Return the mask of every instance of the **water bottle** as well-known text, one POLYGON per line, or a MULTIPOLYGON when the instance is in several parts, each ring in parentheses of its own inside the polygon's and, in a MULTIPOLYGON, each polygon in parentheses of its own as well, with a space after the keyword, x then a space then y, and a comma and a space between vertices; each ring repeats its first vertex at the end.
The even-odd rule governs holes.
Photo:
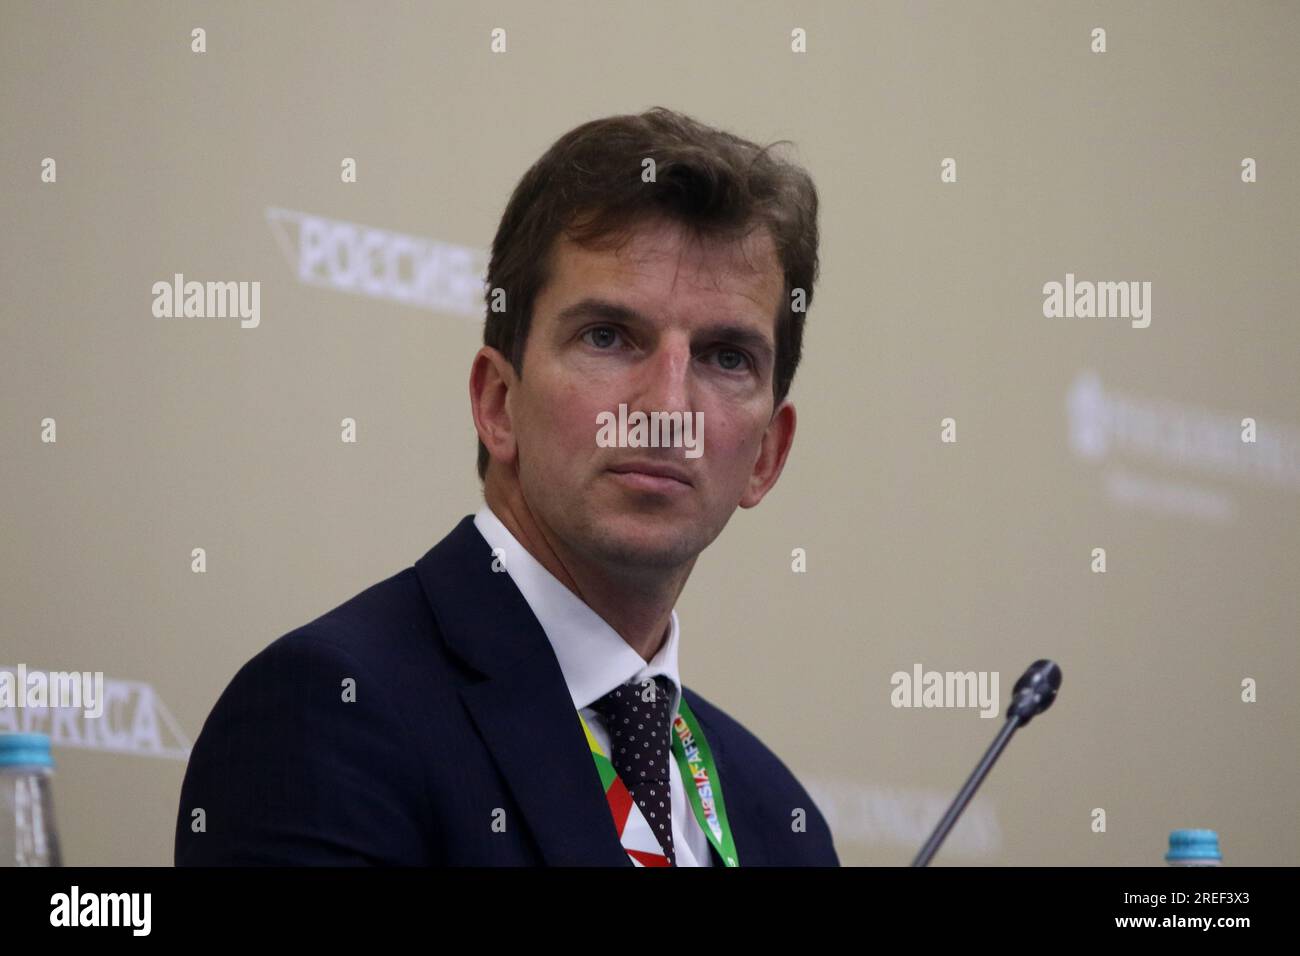
POLYGON ((1169 838, 1169 850, 1165 857, 1168 864, 1172 866, 1222 866, 1222 861, 1217 832, 1209 829, 1180 829, 1171 832, 1169 838))
POLYGON ((30 733, 0 733, 0 866, 61 866, 62 862, 54 817, 50 783, 54 765, 50 750, 49 735, 30 733))

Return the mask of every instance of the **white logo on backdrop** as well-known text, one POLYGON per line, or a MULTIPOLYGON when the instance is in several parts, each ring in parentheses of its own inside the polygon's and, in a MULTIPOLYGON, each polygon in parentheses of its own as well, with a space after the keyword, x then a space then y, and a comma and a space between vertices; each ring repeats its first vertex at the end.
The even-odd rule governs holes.
MULTIPOLYGON (((191 742, 152 687, 145 682, 104 678, 98 707, 99 716, 88 717, 82 706, 42 706, 0 707, 0 732, 49 734, 52 745, 66 747, 185 760, 189 757, 191 742)), ((18 677, 18 667, 0 665, 0 671, 18 677)))
MULTIPOLYGON (((1300 428, 1259 419, 1254 442, 1242 441, 1242 419, 1255 417, 1249 409, 1233 415, 1187 404, 1126 393, 1104 385, 1095 371, 1083 370, 1069 387, 1066 402, 1069 446, 1076 457, 1089 462, 1106 463, 1121 454, 1158 463, 1182 471, 1228 477, 1258 485, 1274 485, 1293 491, 1300 489, 1300 428)), ((1106 474, 1106 493, 1114 501, 1156 512, 1179 513, 1227 524, 1235 518, 1238 505, 1230 494, 1182 479, 1170 480, 1130 472, 1115 464, 1106 474)))
POLYGON ((306 284, 481 319, 483 315, 487 254, 481 250, 270 206, 265 212, 272 231, 299 280, 306 284))

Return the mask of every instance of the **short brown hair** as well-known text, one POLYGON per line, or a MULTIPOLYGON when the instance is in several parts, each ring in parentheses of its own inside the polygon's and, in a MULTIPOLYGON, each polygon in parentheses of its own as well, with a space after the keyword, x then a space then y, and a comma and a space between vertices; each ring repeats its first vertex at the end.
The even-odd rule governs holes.
MULTIPOLYGON (((765 148, 677 112, 657 106, 639 115, 619 115, 587 122, 565 134, 523 175, 507 204, 492 245, 485 292, 487 307, 484 342, 507 357, 520 378, 535 299, 548 281, 555 241, 562 232, 578 244, 594 248, 610 237, 627 236, 643 219, 665 215, 691 229, 697 235, 740 241, 752 228, 768 227, 784 273, 783 305, 777 317, 773 384, 774 408, 786 398, 800 360, 804 321, 819 271, 818 195, 809 174, 799 166, 772 154, 773 143, 765 148), (654 160, 655 182, 642 181, 643 163, 648 158, 654 160), (495 289, 505 290, 506 311, 492 311, 495 289), (792 290, 803 289, 803 310, 794 309, 792 290)), ((485 479, 490 454, 479 439, 477 464, 480 480, 485 479)))

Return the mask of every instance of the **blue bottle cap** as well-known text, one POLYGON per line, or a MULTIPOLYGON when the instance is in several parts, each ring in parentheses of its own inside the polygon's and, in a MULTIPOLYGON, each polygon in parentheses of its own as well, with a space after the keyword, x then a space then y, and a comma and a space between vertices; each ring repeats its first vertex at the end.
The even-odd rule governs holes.
POLYGON ((1169 850, 1165 857, 1167 862, 1190 860, 1222 860, 1216 830, 1204 829, 1179 829, 1171 832, 1169 838, 1169 850))
POLYGON ((50 738, 48 734, 28 733, 0 733, 0 767, 27 766, 54 767, 50 749, 50 738))

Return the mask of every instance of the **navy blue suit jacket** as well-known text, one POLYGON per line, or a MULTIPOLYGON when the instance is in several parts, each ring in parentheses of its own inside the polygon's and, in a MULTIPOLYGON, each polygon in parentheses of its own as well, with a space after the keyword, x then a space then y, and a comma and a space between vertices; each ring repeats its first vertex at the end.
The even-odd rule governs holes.
MULTIPOLYGON (((213 708, 192 750, 180 797, 174 856, 176 865, 632 865, 618 838, 584 734, 549 639, 508 574, 491 570, 491 549, 468 515, 418 562, 269 645, 239 670, 213 708), (344 701, 346 680, 355 681, 355 702, 344 701)), ((839 865, 828 826, 806 791, 775 754, 727 714, 684 686, 683 691, 712 748, 740 865, 839 865)))

